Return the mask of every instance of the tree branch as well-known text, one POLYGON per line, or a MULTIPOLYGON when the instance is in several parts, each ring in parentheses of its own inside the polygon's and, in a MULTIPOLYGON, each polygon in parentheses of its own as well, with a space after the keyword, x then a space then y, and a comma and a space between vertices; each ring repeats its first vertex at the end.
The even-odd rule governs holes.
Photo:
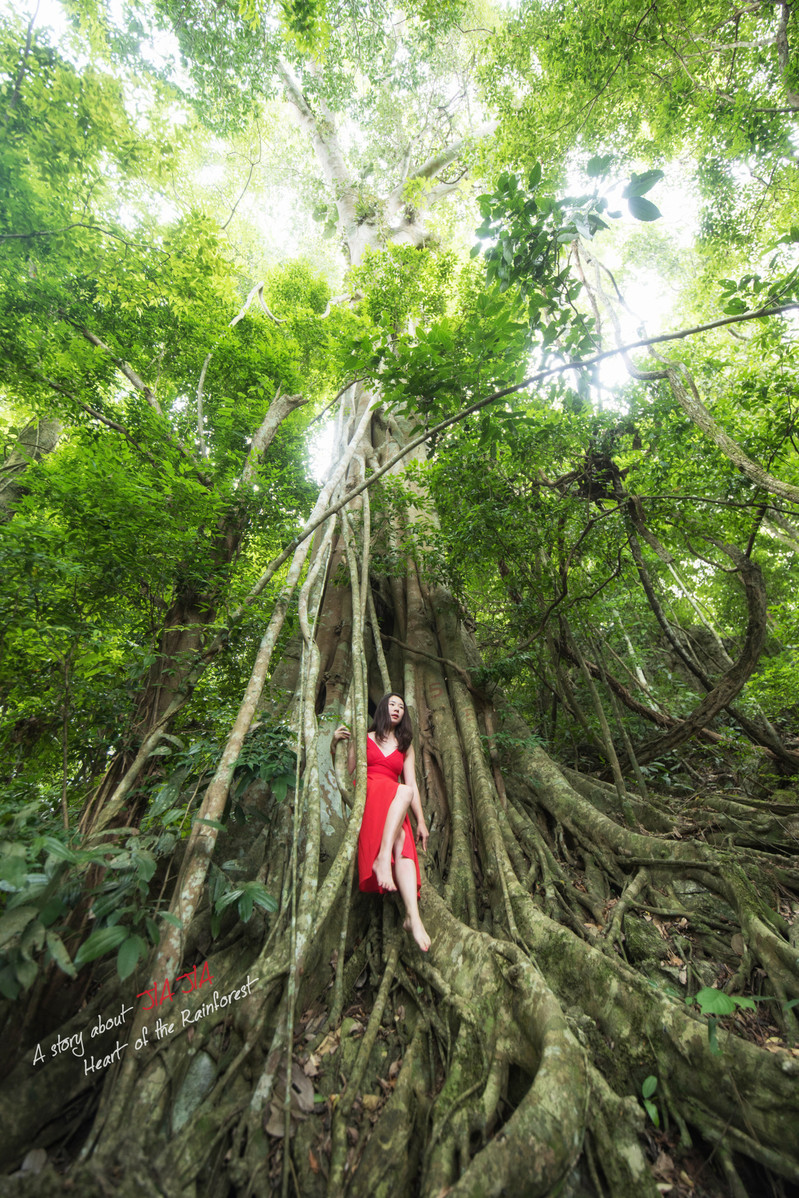
POLYGON ((488 137, 497 129, 499 122, 494 121, 482 123, 474 132, 454 141, 437 154, 432 156, 428 160, 417 167, 412 168, 407 177, 411 179, 416 178, 433 178, 438 176, 444 168, 460 157, 466 145, 473 141, 488 137))
POLYGON ((282 396, 280 386, 261 424, 253 437, 248 455, 240 477, 240 483, 246 485, 252 484, 259 461, 266 451, 282 421, 294 410, 307 402, 301 395, 291 396, 282 396))
MULTIPOLYGON (((98 337, 88 329, 71 320, 65 313, 61 312, 61 316, 79 332, 92 345, 105 351, 113 363, 135 388, 143 394, 148 404, 166 423, 166 419, 153 391, 129 364, 119 357, 98 337)), ((167 439, 192 467, 199 481, 207 488, 211 487, 210 479, 200 468, 193 455, 188 452, 183 444, 168 434, 167 439)))
POLYGON ((105 351, 113 363, 138 391, 143 394, 147 402, 159 416, 163 416, 163 412, 153 390, 147 385, 130 365, 116 355, 99 337, 84 326, 79 325, 69 319, 66 314, 62 313, 63 318, 73 325, 90 344, 105 351))
POLYGON ((355 204, 353 190, 353 180, 347 166, 338 139, 332 114, 322 101, 318 101, 319 117, 312 109, 299 80, 284 59, 279 57, 277 61, 277 70, 284 84, 289 99, 297 111, 303 124, 309 133, 320 164, 334 195, 341 222, 347 226, 355 219, 355 204))
POLYGON ((124 437, 137 453, 141 454, 154 468, 159 468, 159 463, 155 457, 138 442, 131 435, 121 424, 105 415, 97 409, 88 404, 74 393, 46 376, 38 376, 41 381, 54 390, 74 401, 86 413, 110 429, 119 433, 124 437))
POLYGON ((725 708, 740 691, 756 666, 765 643, 766 629, 766 592, 759 566, 732 545, 719 545, 733 561, 745 586, 748 608, 748 618, 744 646, 738 659, 688 717, 678 726, 635 752, 640 765, 644 765, 655 759, 662 753, 689 739, 725 708))

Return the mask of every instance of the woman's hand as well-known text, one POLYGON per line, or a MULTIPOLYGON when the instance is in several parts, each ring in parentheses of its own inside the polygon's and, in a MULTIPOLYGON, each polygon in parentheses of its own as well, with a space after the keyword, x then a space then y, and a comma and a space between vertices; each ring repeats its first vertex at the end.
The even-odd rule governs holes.
POLYGON ((351 736, 350 730, 345 724, 341 724, 333 733, 333 742, 336 742, 340 740, 349 740, 351 736))
POLYGON ((417 823, 417 840, 421 847, 422 851, 426 853, 429 836, 429 832, 426 824, 423 819, 417 823))

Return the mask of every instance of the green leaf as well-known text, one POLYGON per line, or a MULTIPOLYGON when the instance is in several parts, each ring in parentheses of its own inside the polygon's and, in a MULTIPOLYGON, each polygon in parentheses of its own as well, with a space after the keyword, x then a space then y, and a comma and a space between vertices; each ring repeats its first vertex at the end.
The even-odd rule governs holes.
POLYGON ((60 937, 57 933, 48 931, 46 935, 46 943, 53 959, 63 972, 73 978, 77 976, 76 970, 60 937))
POLYGON ((136 935, 131 935, 120 944, 117 956, 117 972, 120 980, 124 980, 132 974, 142 954, 147 951, 147 947, 142 938, 136 935))
POLYGON ((207 825, 219 830, 224 830, 224 824, 217 820, 204 817, 196 817, 193 821, 193 823, 198 823, 207 825))
POLYGON ((697 991, 695 999, 703 1015, 727 1016, 735 1012, 736 1004, 734 999, 718 989, 707 987, 697 991))
POLYGON ((649 1075, 644 1081, 642 1085, 642 1094, 645 1099, 650 1099, 657 1089, 658 1081, 657 1077, 654 1075, 649 1075))
POLYGON ((47 836, 43 838, 42 844, 45 851, 50 855, 56 859, 73 863, 78 859, 76 853, 54 837, 47 836))
POLYGON ((295 779, 294 774, 282 774, 272 779, 271 785, 273 796, 277 802, 283 802, 286 797, 288 789, 294 785, 295 779))
POLYGON ((612 155, 607 155, 603 156, 595 156, 590 159, 587 164, 587 173, 590 178, 598 178, 606 174, 612 161, 612 155))
POLYGON ((217 913, 220 913, 237 900, 244 892, 243 888, 238 888, 232 889, 223 894, 217 899, 216 906, 217 913))
POLYGON ((268 911, 274 913, 277 909, 277 902, 261 883, 256 882, 246 883, 246 885, 243 889, 252 896, 255 903, 259 906, 268 911))
POLYGON ((630 182, 626 186, 623 191, 623 197, 629 199, 643 196, 664 177, 664 172, 658 169, 654 169, 643 173, 639 175, 633 172, 630 182))
POLYGON ((644 1100, 644 1106, 654 1126, 659 1128, 659 1114, 656 1105, 648 1100, 644 1100))
POLYGON ((152 854, 147 851, 140 851, 135 854, 134 859, 135 867, 139 877, 145 882, 149 882, 156 870, 156 861, 152 854))
POLYGON ((12 1001, 16 1000, 20 992, 20 986, 14 970, 11 966, 6 966, 0 972, 0 993, 6 998, 12 1001))
POLYGON ((23 960, 16 965, 16 974, 23 990, 27 990, 35 981, 39 971, 39 967, 36 962, 28 960, 23 960))
POLYGON ((55 896, 45 903, 40 912, 39 917, 41 922, 45 927, 49 927, 57 919, 66 913, 67 907, 64 901, 59 896, 55 896))
POLYGON ((24 857, 7 855, 0 860, 0 880, 8 884, 1 889, 20 889, 24 884, 27 871, 27 865, 24 857))
POLYGON ((748 304, 741 297, 735 297, 731 299, 724 305, 723 310, 726 314, 735 315, 740 314, 748 310, 748 304))
POLYGON ((647 222, 659 219, 662 215, 658 208, 651 202, 639 196, 633 196, 628 199, 628 206, 632 216, 641 221, 647 222))
POLYGON ((98 929, 92 933, 80 947, 75 955, 74 964, 78 968, 97 959, 119 946, 129 935, 127 928, 120 925, 98 929))
POLYGON ((5 913, 0 920, 0 947, 3 947, 23 932, 30 922, 38 916, 38 909, 32 906, 21 906, 5 913))

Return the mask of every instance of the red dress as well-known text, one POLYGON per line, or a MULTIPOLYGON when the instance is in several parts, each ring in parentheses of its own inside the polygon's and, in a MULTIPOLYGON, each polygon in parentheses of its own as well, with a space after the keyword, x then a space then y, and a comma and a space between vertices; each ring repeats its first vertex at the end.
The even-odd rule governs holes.
MULTIPOLYGON (((379 852, 388 810, 400 783, 405 756, 397 749, 386 756, 372 738, 367 735, 367 793, 363 819, 359 835, 358 850, 359 886, 361 891, 385 893, 378 883, 373 871, 373 864, 379 852)), ((403 825, 404 841, 402 856, 413 860, 416 868, 418 895, 422 887, 417 852, 409 817, 406 813, 403 825)))

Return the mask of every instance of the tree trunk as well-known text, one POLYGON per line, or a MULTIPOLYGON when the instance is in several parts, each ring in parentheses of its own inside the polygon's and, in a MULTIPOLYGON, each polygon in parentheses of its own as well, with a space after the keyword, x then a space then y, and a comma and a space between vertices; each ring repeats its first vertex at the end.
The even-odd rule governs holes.
POLYGON ((0 468, 0 523, 5 523, 12 519, 19 501, 26 491, 25 475, 32 464, 54 450, 60 438, 63 426, 59 419, 45 419, 31 421, 21 433, 17 443, 0 468))

